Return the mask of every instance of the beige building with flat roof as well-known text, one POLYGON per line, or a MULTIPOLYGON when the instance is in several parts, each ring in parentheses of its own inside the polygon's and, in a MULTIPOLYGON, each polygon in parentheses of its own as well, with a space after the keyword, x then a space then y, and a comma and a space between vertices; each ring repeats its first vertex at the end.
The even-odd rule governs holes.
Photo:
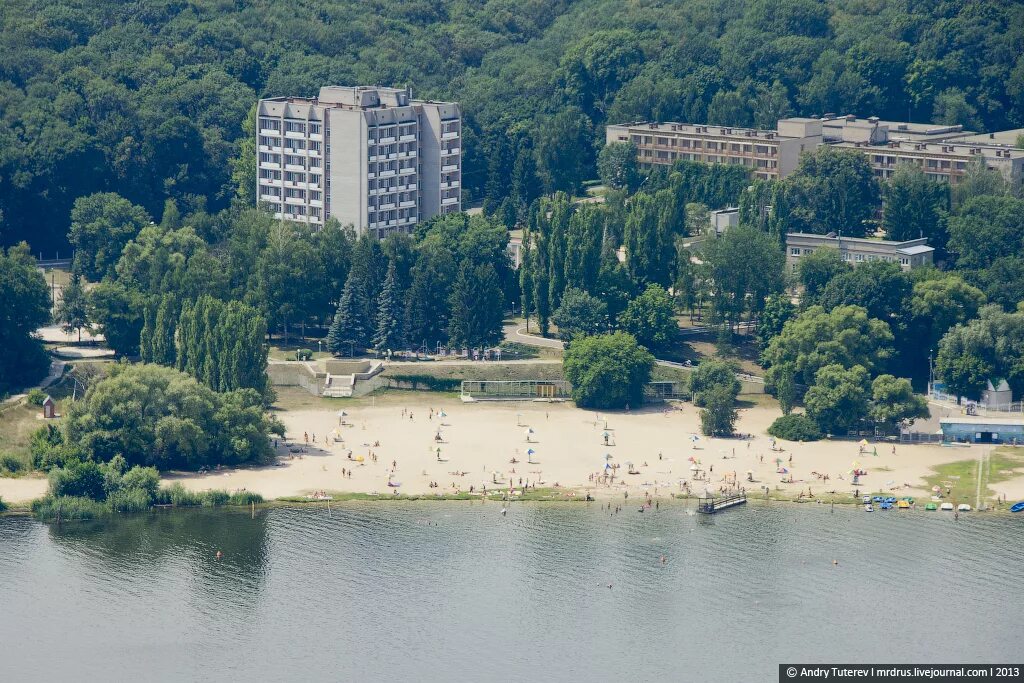
POLYGON ((461 211, 461 110, 457 103, 413 100, 408 89, 360 86, 352 87, 322 87, 317 98, 278 97, 259 100, 258 111, 257 203, 269 207, 276 218, 300 222, 318 229, 330 217, 379 237, 398 232, 411 232, 417 223, 437 215, 461 211))
POLYGON ((670 165, 679 160, 742 165, 749 169, 756 178, 783 178, 797 168, 800 152, 812 150, 822 142, 821 122, 813 119, 790 119, 781 122, 777 131, 771 131, 733 127, 711 126, 677 123, 639 123, 606 126, 606 142, 632 142, 638 150, 638 161, 641 166, 670 165))
POLYGON ((934 248, 927 246, 927 238, 921 238, 900 242, 866 238, 857 238, 801 233, 789 233, 786 237, 786 249, 787 265, 792 271, 802 258, 821 248, 830 248, 838 251, 842 260, 854 266, 873 261, 896 262, 905 270, 933 264, 934 248))
POLYGON ((981 134, 963 130, 962 126, 883 121, 875 117, 862 119, 852 115, 838 116, 827 114, 820 118, 793 117, 779 120, 775 131, 694 124, 645 122, 606 126, 606 142, 630 141, 637 147, 639 164, 645 168, 672 164, 679 159, 705 162, 743 165, 751 170, 755 178, 783 178, 797 169, 800 154, 824 144, 860 150, 867 156, 876 176, 882 179, 890 178, 898 164, 915 163, 932 179, 957 183, 973 162, 981 162, 1014 183, 1024 179, 1024 150, 1015 146, 1020 130, 981 134))

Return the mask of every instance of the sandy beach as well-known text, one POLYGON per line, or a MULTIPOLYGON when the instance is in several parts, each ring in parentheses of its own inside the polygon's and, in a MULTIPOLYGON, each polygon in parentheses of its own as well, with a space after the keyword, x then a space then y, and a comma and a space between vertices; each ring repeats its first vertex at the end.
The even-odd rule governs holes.
MULTIPOLYGON (((928 496, 923 479, 934 465, 980 457, 982 447, 919 445, 870 445, 860 454, 858 444, 850 441, 802 443, 780 441, 774 453, 765 430, 778 415, 776 408, 756 406, 740 410, 738 431, 752 436, 744 439, 711 439, 699 435, 699 411, 690 404, 661 405, 639 411, 606 413, 580 409, 570 403, 500 402, 465 404, 455 399, 419 394, 391 394, 378 401, 357 403, 324 402, 321 407, 286 410, 278 413, 287 430, 287 440, 278 443, 278 465, 166 477, 194 490, 218 489, 255 491, 267 498, 305 495, 315 491, 372 493, 377 495, 448 493, 502 489, 529 484, 544 487, 557 486, 600 497, 649 494, 666 497, 684 490, 700 495, 736 483, 750 493, 761 493, 766 485, 773 494, 790 497, 885 490, 899 495, 928 496), (854 486, 850 472, 856 463, 869 473, 854 486), (602 477, 606 463, 619 466, 612 481, 602 477)), ((44 495, 45 479, 0 479, 0 496, 12 503, 44 495)), ((1012 499, 1024 498, 1024 475, 992 486, 1012 499)))

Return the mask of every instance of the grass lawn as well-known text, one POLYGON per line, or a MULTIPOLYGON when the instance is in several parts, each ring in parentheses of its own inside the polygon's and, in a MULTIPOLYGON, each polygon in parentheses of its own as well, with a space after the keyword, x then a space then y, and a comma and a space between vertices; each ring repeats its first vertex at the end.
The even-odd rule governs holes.
POLYGON ((270 346, 268 356, 269 360, 295 360, 295 354, 298 349, 307 349, 312 351, 312 358, 315 360, 323 358, 329 358, 333 356, 327 351, 318 352, 316 341, 311 342, 307 339, 304 343, 286 345, 282 344, 275 344, 270 346))
POLYGON ((21 475, 31 470, 31 456, 29 448, 31 434, 46 423, 40 418, 41 407, 28 405, 23 402, 21 404, 12 406, 0 412, 0 472, 4 476, 21 475), (14 465, 14 460, 21 464, 14 465))
MULTIPOLYGON (((974 506, 978 484, 978 462, 976 458, 935 466, 933 474, 925 477, 928 490, 937 485, 942 487, 944 496, 947 487, 952 490, 947 499, 951 502, 966 502, 974 506)), ((982 500, 991 499, 996 493, 989 488, 988 484, 1001 482, 1020 475, 1024 465, 1024 454, 1019 454, 1011 450, 994 450, 985 465, 981 490, 982 500)))

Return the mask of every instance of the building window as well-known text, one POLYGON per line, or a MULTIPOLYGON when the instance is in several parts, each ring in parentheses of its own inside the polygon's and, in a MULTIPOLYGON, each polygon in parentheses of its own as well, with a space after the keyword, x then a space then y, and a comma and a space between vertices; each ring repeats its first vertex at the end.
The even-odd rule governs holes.
POLYGON ((292 121, 286 121, 285 126, 286 132, 306 133, 306 127, 305 123, 296 122, 292 121))
POLYGON ((855 255, 855 260, 856 262, 860 262, 864 261, 864 255, 859 253, 855 255))
POLYGON ((321 128, 321 124, 317 123, 309 123, 309 130, 310 134, 320 134, 322 129, 321 128))
POLYGON ((801 249, 797 247, 793 247, 792 249, 791 247, 791 255, 794 256, 800 256, 801 254, 801 249))

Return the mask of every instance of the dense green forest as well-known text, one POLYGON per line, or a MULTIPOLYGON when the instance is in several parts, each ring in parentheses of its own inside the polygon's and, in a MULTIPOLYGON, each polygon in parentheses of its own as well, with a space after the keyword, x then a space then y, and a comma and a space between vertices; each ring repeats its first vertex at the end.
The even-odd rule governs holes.
POLYGON ((237 194, 236 160, 245 120, 257 96, 313 94, 324 84, 411 85, 419 96, 459 100, 465 113, 465 186, 468 197, 500 203, 510 193, 521 210, 542 190, 571 190, 596 173, 595 164, 605 122, 649 118, 769 126, 781 115, 833 112, 958 123, 982 130, 1024 125, 1024 6, 1012 1, 960 2, 933 0, 665 0, 519 0, 296 0, 292 2, 205 0, 9 0, 0 9, 0 244, 9 246, 27 238, 35 251, 65 247, 72 205, 77 197, 114 190, 158 220, 168 197, 186 214, 224 209, 237 194))

